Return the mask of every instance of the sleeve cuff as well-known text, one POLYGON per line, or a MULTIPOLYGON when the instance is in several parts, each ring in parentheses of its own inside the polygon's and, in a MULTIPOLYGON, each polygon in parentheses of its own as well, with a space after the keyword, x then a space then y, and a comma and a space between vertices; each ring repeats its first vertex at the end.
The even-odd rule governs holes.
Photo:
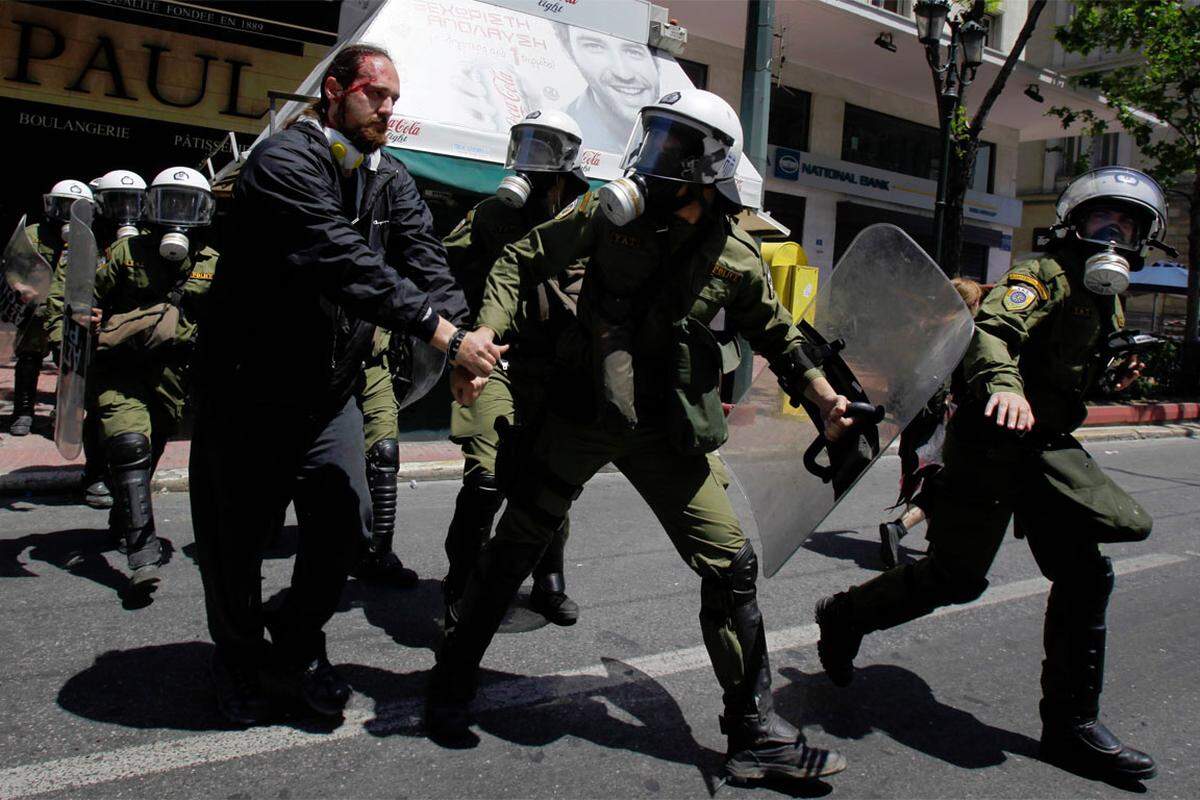
POLYGON ((480 327, 486 327, 492 330, 495 334, 497 340, 501 339, 508 330, 507 322, 502 316, 495 313, 487 313, 491 310, 485 306, 480 312, 475 324, 476 330, 480 327))
POLYGON ((802 374, 802 378, 806 387, 819 378, 824 378, 825 376, 822 370, 818 367, 813 367, 808 369, 802 374))
POLYGON ((410 326, 410 331, 421 340, 427 342, 431 341, 437 329, 440 316, 432 307, 427 305, 422 312, 417 321, 410 326))
POLYGON ((1006 392, 1016 394, 1024 397, 1023 385, 1019 381, 997 380, 993 380, 984 384, 984 390, 987 396, 1000 392, 1006 392))

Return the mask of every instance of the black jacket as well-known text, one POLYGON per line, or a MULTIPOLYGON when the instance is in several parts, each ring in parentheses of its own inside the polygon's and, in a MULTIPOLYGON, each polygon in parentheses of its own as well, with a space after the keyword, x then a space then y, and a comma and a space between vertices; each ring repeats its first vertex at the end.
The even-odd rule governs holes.
POLYGON ((467 305, 446 264, 445 251, 432 229, 432 217, 403 164, 385 152, 372 181, 367 179, 356 222, 343 208, 339 176, 323 131, 315 125, 300 122, 256 145, 243 167, 234 190, 229 239, 201 332, 201 390, 205 397, 302 407, 316 413, 339 407, 357 386, 364 357, 369 351, 375 325, 428 340, 435 330, 438 314, 457 324, 467 318, 467 305))

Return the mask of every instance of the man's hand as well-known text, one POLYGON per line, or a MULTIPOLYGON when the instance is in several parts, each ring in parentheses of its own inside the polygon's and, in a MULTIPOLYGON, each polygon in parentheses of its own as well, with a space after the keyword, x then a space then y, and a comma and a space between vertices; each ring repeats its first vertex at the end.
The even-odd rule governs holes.
POLYGON ((1131 386, 1141 375, 1146 365, 1140 359, 1138 353, 1130 353, 1123 363, 1117 366, 1115 379, 1113 385, 1113 392, 1122 392, 1131 386))
POLYGON ((831 442, 836 441, 853 423, 852 419, 845 417, 845 412, 849 409, 850 401, 844 396, 836 393, 829 381, 823 377, 817 377, 805 389, 805 396, 816 404, 821 414, 826 439, 831 442))
POLYGON ((478 377, 473 375, 463 367, 455 367, 450 373, 450 388, 455 401, 465 407, 471 406, 481 393, 489 378, 478 377))
POLYGON ((494 343, 494 332, 485 326, 474 331, 467 333, 459 347, 453 364, 457 367, 463 367, 474 375, 487 378, 503 355, 508 350, 509 345, 500 346, 494 343))
POLYGON ((92 307, 91 311, 90 322, 93 335, 98 335, 99 333, 102 321, 102 310, 96 307, 92 307))
POLYGON ((1032 430, 1035 420, 1031 407, 1025 397, 1019 394, 1011 392, 996 392, 991 395, 984 410, 984 415, 989 418, 995 411, 995 422, 998 426, 1017 431, 1026 432, 1032 430))

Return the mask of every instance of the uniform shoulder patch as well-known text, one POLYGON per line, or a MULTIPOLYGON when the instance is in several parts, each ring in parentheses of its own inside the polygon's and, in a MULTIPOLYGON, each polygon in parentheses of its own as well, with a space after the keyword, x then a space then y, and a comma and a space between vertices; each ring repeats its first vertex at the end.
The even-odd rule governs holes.
POLYGON ((1022 283, 1009 286, 1002 300, 1002 305, 1005 310, 1012 312, 1023 312, 1034 306, 1039 296, 1032 286, 1022 283))
POLYGON ((1011 286, 1021 285, 1026 286, 1032 289, 1040 300, 1045 301, 1049 299, 1050 294, 1044 283, 1035 276, 1020 272, 1010 272, 1006 278, 1006 282, 1011 286))
POLYGON ((743 276, 742 273, 728 267, 718 261, 713 264, 709 273, 714 277, 727 282, 736 284, 740 282, 743 276))
POLYGON ((586 213, 593 203, 594 195, 589 191, 575 198, 570 204, 565 207, 556 215, 555 219, 564 219, 575 213, 586 213))

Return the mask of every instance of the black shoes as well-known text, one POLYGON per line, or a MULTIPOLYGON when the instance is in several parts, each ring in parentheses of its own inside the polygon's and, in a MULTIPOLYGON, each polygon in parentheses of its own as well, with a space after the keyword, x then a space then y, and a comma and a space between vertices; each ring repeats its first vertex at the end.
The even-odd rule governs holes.
POLYGON ((838 773, 846 768, 846 760, 836 751, 807 747, 799 730, 771 711, 765 719, 756 715, 740 718, 721 717, 721 730, 729 737, 725 770, 731 779, 741 782, 781 779, 809 780, 838 773))
POLYGON ((268 720, 270 712, 270 704, 264 692, 256 670, 242 667, 234 667, 226 663, 218 654, 214 654, 211 666, 211 672, 216 694, 218 710, 225 719, 232 724, 242 727, 248 727, 263 724, 268 720))
POLYGON ((475 693, 473 680, 452 677, 452 671, 439 662, 432 671, 426 697, 425 716, 425 732, 430 740, 444 747, 460 749, 473 747, 479 743, 479 737, 469 728, 474 720, 469 707, 475 693))
POLYGON ((898 521, 893 521, 879 524, 880 543, 880 558, 886 569, 890 569, 896 566, 899 560, 899 542, 908 531, 898 521))
POLYGON ((398 589, 410 589, 416 587, 419 581, 417 573, 413 570, 404 566, 399 557, 391 551, 381 554, 369 550, 355 568, 353 574, 358 578, 367 582, 383 584, 398 589))
POLYGON ((1044 722, 1038 757, 1048 762, 1080 774, 1118 782, 1129 782, 1154 778, 1157 772, 1154 760, 1147 754, 1126 746, 1099 721, 1094 719, 1082 721, 1044 722))
POLYGON ((816 607, 815 618, 820 630, 818 653, 822 666, 833 683, 840 687, 848 686, 853 678, 853 660, 857 655, 863 636, 852 624, 849 596, 843 592, 820 600, 816 607))
POLYGON ((276 666, 263 674, 268 692, 282 699, 325 717, 337 717, 342 714, 351 696, 352 688, 331 665, 324 653, 301 667, 276 666))
POLYGON ((530 608, 543 616, 553 624, 561 626, 572 626, 578 621, 580 611, 578 604, 569 598, 565 592, 552 592, 544 590, 535 584, 529 599, 530 608))

